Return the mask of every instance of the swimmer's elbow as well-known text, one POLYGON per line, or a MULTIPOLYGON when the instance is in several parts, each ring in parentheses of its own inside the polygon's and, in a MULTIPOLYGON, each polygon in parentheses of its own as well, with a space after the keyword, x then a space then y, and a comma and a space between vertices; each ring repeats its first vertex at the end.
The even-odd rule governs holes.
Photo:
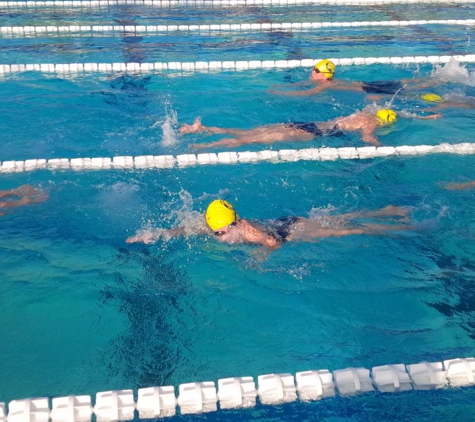
POLYGON ((312 95, 318 92, 319 91, 309 90, 306 90, 302 91, 292 91, 282 92, 281 96, 282 95, 283 95, 295 97, 303 97, 312 95))
POLYGON ((363 142, 373 144, 371 145, 377 146, 381 146, 381 144, 375 136, 364 136, 363 134, 362 138, 363 142))
POLYGON ((274 250, 280 248, 281 244, 281 243, 276 240, 276 239, 272 237, 268 237, 263 243, 264 246, 271 250, 274 250))

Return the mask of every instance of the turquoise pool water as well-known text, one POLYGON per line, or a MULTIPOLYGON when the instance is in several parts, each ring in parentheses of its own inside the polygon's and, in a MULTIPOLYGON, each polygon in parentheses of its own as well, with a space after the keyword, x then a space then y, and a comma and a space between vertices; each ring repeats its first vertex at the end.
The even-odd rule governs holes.
MULTIPOLYGON (((17 209, 0 218, 0 356, 2 360, 0 402, 28 397, 91 394, 109 389, 136 388, 268 373, 420 362, 474 356, 474 191, 446 191, 443 183, 473 180, 474 156, 431 155, 423 157, 390 158, 355 161, 241 164, 153 170, 86 172, 58 171, 0 174, 0 190, 30 183, 47 191, 51 197, 45 203, 17 209), (283 215, 313 216, 384 207, 389 204, 409 207, 416 230, 384 236, 358 236, 324 239, 314 243, 288 243, 261 262, 255 259, 255 247, 221 245, 211 238, 188 237, 150 245, 127 245, 124 240, 142 227, 169 227, 181 220, 194 221, 217 196, 229 196, 243 218, 277 218, 283 215)), ((289 88, 308 77, 308 69, 264 70, 178 75, 171 73, 147 75, 93 74, 70 79, 30 72, 10 76, 0 81, 2 139, 0 161, 48 158, 189 153, 188 143, 205 141, 201 134, 179 138, 166 129, 200 116, 206 124, 244 128, 277 122, 327 120, 362 108, 371 102, 359 93, 334 92, 302 99, 275 96, 267 91, 271 87, 289 88)), ((329 55, 339 57, 432 54, 472 54, 467 27, 438 27, 438 38, 420 35, 430 27, 375 30, 324 30, 317 34, 272 34, 208 37, 165 36, 130 40, 123 38, 8 39, 2 42, 1 63, 124 61, 141 56, 143 61, 169 61, 287 59, 329 55), (370 47, 357 40, 374 39, 370 47)), ((306 404, 298 403, 189 417, 177 416, 174 420, 305 420, 386 421, 391 419, 444 421, 450 416, 469 421, 475 391, 470 389, 371 395, 306 404)), ((231 17, 230 9, 122 8, 92 13, 59 11, 54 24, 126 20, 137 24, 253 20, 300 21, 466 18, 474 6, 405 6, 371 8, 318 8, 321 14, 313 15, 314 8, 256 8, 231 17)), ((385 146, 472 142, 474 109, 448 109, 438 121, 401 118, 394 126, 377 133, 385 146)), ((456 65, 449 71, 426 65, 341 66, 338 77, 356 80, 398 79, 412 76, 443 77, 449 82, 437 88, 439 94, 474 97, 473 65, 456 65)), ((239 151, 327 146, 362 146, 359 135, 349 134, 339 138, 324 138, 304 144, 241 147, 239 151)), ((53 24, 48 13, 2 14, 1 25, 53 24)), ((396 109, 420 114, 424 105, 418 101, 400 97, 393 102, 396 109)))

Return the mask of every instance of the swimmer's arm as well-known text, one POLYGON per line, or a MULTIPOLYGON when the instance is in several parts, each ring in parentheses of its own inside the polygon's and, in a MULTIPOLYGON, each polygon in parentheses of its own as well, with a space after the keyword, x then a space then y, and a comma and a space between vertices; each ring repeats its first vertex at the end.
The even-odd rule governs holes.
POLYGON ((294 91, 279 91, 281 92, 274 91, 270 91, 270 92, 281 95, 290 96, 298 96, 298 97, 314 95, 329 89, 333 90, 348 91, 362 91, 362 86, 360 82, 334 81, 330 83, 323 83, 315 87, 308 90, 294 91))
POLYGON ((475 108, 475 104, 471 103, 463 102, 445 102, 440 105, 445 105, 445 108, 449 107, 460 108, 471 109, 475 108))
POLYGON ((430 120, 437 119, 443 117, 443 115, 439 113, 435 113, 437 114, 433 114, 425 116, 419 115, 415 116, 416 119, 425 120, 430 120))
POLYGON ((439 104, 435 106, 423 109, 422 111, 427 112, 432 112, 448 108, 456 108, 471 109, 475 108, 475 104, 458 102, 450 102, 446 101, 444 102, 439 104))
POLYGON ((261 230, 259 228, 255 227, 245 220, 241 220, 242 224, 246 224, 245 231, 245 240, 248 242, 262 245, 271 250, 279 248, 281 245, 274 237, 269 235, 265 233, 261 230))
MULTIPOLYGON (((293 87, 298 86, 310 86, 315 85, 309 80, 301 80, 303 81, 295 82, 290 82, 290 83, 293 87)), ((289 86, 289 81, 288 83, 282 84, 274 84, 270 87, 272 88, 267 91, 269 92, 274 92, 274 89, 277 88, 288 88, 289 86)))
MULTIPOLYGON (((408 118, 423 120, 428 120, 437 119, 443 117, 443 115, 439 113, 428 115, 426 116, 422 115, 418 115, 414 113, 410 113, 403 111, 399 111, 401 112, 398 112, 401 117, 408 118)), ((426 110, 428 109, 424 110, 422 111, 428 111, 426 110)))
POLYGON ((154 243, 161 237, 170 238, 179 236, 179 232, 175 229, 171 229, 167 230, 158 228, 160 229, 142 229, 137 231, 134 236, 129 237, 126 239, 126 243, 139 243, 150 244, 154 243))
POLYGON ((357 82, 343 81, 339 80, 339 81, 333 83, 331 87, 332 89, 340 91, 348 91, 355 92, 362 91, 362 84, 361 82, 357 82))
POLYGON ((177 226, 169 229, 164 229, 160 228, 154 229, 142 229, 136 232, 136 234, 126 239, 126 243, 141 243, 150 244, 154 243, 161 238, 168 239, 186 235, 199 235, 208 233, 206 230, 198 228, 197 227, 193 233, 181 226, 177 226))
POLYGON ((321 85, 307 90, 293 91, 281 91, 269 90, 270 93, 278 95, 287 96, 301 97, 313 95, 317 94, 329 87, 321 85))
POLYGON ((363 141, 363 142, 373 144, 371 145, 377 146, 381 146, 381 144, 377 138, 374 134, 375 129, 374 128, 366 129, 368 128, 365 128, 361 129, 361 137, 363 141))

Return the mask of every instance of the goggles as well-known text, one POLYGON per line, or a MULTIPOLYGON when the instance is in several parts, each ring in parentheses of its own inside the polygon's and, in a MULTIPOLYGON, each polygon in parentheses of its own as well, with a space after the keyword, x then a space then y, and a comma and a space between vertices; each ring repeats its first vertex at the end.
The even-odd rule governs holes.
MULTIPOLYGON (((228 231, 215 231, 213 232, 215 236, 220 237, 228 233, 228 231)), ((231 227, 236 226, 236 221, 235 221, 229 225, 228 228, 231 227)))

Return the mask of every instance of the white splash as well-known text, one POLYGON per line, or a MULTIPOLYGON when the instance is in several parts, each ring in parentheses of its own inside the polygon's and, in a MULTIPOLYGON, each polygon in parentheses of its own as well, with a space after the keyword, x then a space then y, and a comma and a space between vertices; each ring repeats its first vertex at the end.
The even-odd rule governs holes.
POLYGON ((167 111, 167 114, 163 123, 161 124, 161 128, 163 132, 162 143, 161 141, 163 147, 169 147, 174 146, 178 144, 178 135, 175 129, 178 122, 177 114, 175 110, 170 110, 172 111, 167 111))
POLYGON ((192 195, 187 191, 182 189, 179 193, 180 201, 182 205, 179 209, 172 211, 170 218, 176 221, 174 223, 182 228, 185 236, 196 234, 198 232, 204 233, 207 230, 203 213, 193 210, 194 203, 192 195))
POLYGON ((173 109, 169 98, 165 98, 164 101, 165 117, 156 121, 152 126, 152 128, 161 127, 163 134, 161 145, 164 147, 172 147, 177 145, 179 140, 178 138, 178 134, 175 128, 177 127, 178 121, 177 112, 173 109))
POLYGON ((465 92, 464 92, 460 89, 455 89, 452 91, 448 92, 443 95, 443 99, 446 101, 450 101, 464 103, 475 104, 475 97, 467 96, 465 92))
POLYGON ((466 68, 453 58, 451 58, 449 62, 444 65, 435 65, 435 68, 432 73, 432 76, 444 82, 452 82, 459 83, 470 86, 475 86, 475 72, 469 72, 466 68))

